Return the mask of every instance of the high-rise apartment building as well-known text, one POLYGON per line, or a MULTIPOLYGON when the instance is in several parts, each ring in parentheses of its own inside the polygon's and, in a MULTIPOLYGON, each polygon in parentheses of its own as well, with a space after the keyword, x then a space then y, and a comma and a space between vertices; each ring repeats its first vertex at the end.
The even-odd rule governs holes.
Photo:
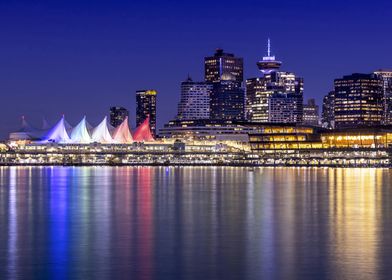
POLYGON ((117 107, 110 107, 110 125, 114 127, 116 127, 120 125, 129 115, 129 111, 125 108, 116 106, 117 107))
POLYGON ((140 90, 136 91, 136 126, 138 126, 143 123, 144 120, 148 117, 149 117, 149 123, 151 131, 151 132, 155 138, 156 134, 156 101, 157 91, 155 90, 140 90))
POLYGON ((326 128, 331 129, 335 128, 334 106, 335 100, 335 95, 334 91, 330 91, 327 95, 325 95, 323 99, 322 112, 322 116, 321 123, 322 127, 326 128))
POLYGON ((181 83, 181 93, 180 100, 178 106, 178 113, 176 119, 183 120, 210 119, 210 96, 212 91, 213 85, 203 82, 194 82, 189 76, 188 79, 181 83))
POLYGON ((316 104, 315 99, 311 98, 312 99, 309 99, 307 103, 303 105, 303 123, 307 125, 319 126, 319 106, 316 104))
MULTIPOLYGON (((298 107, 295 111, 297 115, 294 119, 298 122, 302 122, 303 116, 303 79, 290 72, 279 71, 282 62, 276 60, 275 56, 271 55, 270 46, 270 42, 268 39, 268 45, 267 56, 263 57, 262 60, 257 63, 258 68, 262 74, 261 77, 246 79, 246 117, 249 121, 256 122, 268 122, 275 117, 271 116, 270 107, 270 99, 273 95, 277 98, 281 99, 285 96, 289 97, 285 102, 294 102, 291 107, 298 107), (291 95, 296 95, 295 98, 291 95)), ((291 122, 290 118, 283 122, 291 122)))
POLYGON ((375 75, 383 81, 384 108, 383 123, 383 124, 388 125, 392 125, 392 70, 379 70, 374 72, 375 75))
POLYGON ((244 119, 244 110, 245 92, 243 86, 243 59, 235 56, 230 53, 225 53, 222 49, 218 49, 212 57, 205 57, 205 82, 212 84, 213 88, 212 89, 210 101, 210 118, 218 120, 240 120, 244 119))
POLYGON ((338 128, 362 126, 381 125, 384 114, 384 83, 382 79, 373 74, 360 74, 356 73, 354 74, 345 76, 340 79, 335 79, 334 83, 335 93, 334 111, 335 127, 338 128))

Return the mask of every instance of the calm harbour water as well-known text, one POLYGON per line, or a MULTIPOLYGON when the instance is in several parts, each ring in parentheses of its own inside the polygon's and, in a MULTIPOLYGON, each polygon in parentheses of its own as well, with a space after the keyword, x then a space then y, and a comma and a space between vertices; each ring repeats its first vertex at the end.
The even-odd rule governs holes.
POLYGON ((0 279, 392 279, 392 169, 261 168, 253 171, 246 168, 182 167, 0 167, 0 279))

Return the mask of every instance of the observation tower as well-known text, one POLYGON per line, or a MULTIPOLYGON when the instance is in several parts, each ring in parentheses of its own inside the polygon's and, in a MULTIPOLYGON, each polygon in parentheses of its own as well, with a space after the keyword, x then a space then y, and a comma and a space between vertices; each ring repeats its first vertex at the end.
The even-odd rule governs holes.
POLYGON ((271 55, 271 50, 270 39, 268 38, 267 52, 267 56, 264 56, 261 60, 257 62, 257 65, 260 71, 265 75, 271 73, 271 72, 279 70, 280 66, 281 66, 282 62, 275 59, 275 56, 271 55))

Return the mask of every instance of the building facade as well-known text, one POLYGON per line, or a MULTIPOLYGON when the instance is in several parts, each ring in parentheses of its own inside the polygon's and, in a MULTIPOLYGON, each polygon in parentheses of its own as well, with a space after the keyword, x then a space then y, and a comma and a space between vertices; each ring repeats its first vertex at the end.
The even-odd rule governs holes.
POLYGON ((218 120, 203 119, 187 120, 180 120, 171 120, 160 129, 160 137, 170 139, 191 140, 214 141, 233 141, 246 142, 249 140, 248 135, 251 132, 256 130, 261 132, 261 128, 244 121, 218 120))
POLYGON ((235 57, 234 54, 226 53, 221 49, 217 49, 213 57, 205 57, 205 82, 212 84, 213 88, 212 89, 210 103, 210 118, 220 120, 240 120, 244 119, 245 105, 244 107, 245 95, 245 91, 243 87, 243 58, 235 57))
POLYGON ((157 90, 140 90, 136 92, 136 126, 141 125, 149 116, 149 123, 151 132, 155 138, 156 134, 156 104, 157 90))
POLYGON ((188 79, 181 83, 181 93, 180 100, 178 106, 178 113, 176 119, 182 120, 205 119, 210 119, 210 96, 212 91, 213 85, 203 82, 194 82, 189 76, 188 79))
POLYGON ((334 113, 335 125, 336 128, 341 128, 361 126, 381 125, 384 114, 384 81, 373 74, 360 74, 356 73, 354 74, 345 76, 340 79, 335 79, 334 83, 335 91, 334 113))
POLYGON ((117 106, 115 107, 110 107, 110 125, 114 127, 118 127, 129 115, 129 111, 126 108, 117 106))
POLYGON ((217 49, 214 55, 210 57, 205 57, 205 81, 211 83, 218 83, 223 80, 227 80, 229 76, 230 79, 241 83, 243 82, 243 58, 235 57, 234 54, 224 52, 223 49, 217 49))
POLYGON ((383 124, 387 125, 391 125, 392 123, 392 70, 379 70, 374 72, 375 75, 383 81, 384 99, 384 107, 383 124))
MULTIPOLYGON (((269 105, 272 95, 276 99, 278 98, 292 108, 296 107, 295 114, 297 114, 295 118, 297 122, 302 122, 303 108, 303 79, 290 72, 279 71, 282 62, 275 59, 275 56, 272 56, 270 52, 270 45, 268 40, 268 47, 267 56, 257 63, 258 68, 262 74, 261 77, 246 79, 246 117, 249 121, 256 122, 267 122, 276 117, 269 114, 276 114, 269 111, 274 107, 269 105), (290 101, 295 102, 290 105, 286 103, 290 101), (283 101, 284 96, 290 97, 283 101)), ((290 119, 285 120, 285 122, 291 122, 291 116, 290 119)))
POLYGON ((268 118, 268 122, 275 123, 301 123, 303 119, 299 119, 301 116, 302 102, 302 98, 298 95, 294 93, 274 93, 269 97, 268 106, 268 112, 269 110, 268 118))
POLYGON ((327 95, 325 95, 323 99, 322 112, 321 124, 323 128, 333 129, 335 126, 334 107, 335 98, 335 94, 334 91, 330 91, 327 95))
POLYGON ((210 109, 210 116, 212 119, 223 120, 243 120, 244 118, 245 106, 244 102, 245 98, 245 91, 243 87, 242 89, 241 83, 229 80, 225 80, 218 83, 213 83, 213 89, 211 94, 210 109))
POLYGON ((303 123, 306 125, 318 126, 319 124, 319 107, 316 103, 314 98, 308 100, 307 104, 304 104, 303 107, 303 123))

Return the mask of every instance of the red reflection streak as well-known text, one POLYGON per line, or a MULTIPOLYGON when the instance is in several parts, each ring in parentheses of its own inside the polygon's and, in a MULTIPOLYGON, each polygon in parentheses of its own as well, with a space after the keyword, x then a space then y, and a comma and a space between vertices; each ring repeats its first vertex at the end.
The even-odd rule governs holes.
POLYGON ((138 255, 140 267, 140 279, 152 279, 152 274, 153 266, 152 262, 153 258, 152 253, 153 248, 152 239, 153 230, 152 227, 153 203, 152 198, 151 169, 147 167, 138 170, 138 183, 137 196, 138 200, 137 205, 137 209, 139 221, 138 226, 138 255))

